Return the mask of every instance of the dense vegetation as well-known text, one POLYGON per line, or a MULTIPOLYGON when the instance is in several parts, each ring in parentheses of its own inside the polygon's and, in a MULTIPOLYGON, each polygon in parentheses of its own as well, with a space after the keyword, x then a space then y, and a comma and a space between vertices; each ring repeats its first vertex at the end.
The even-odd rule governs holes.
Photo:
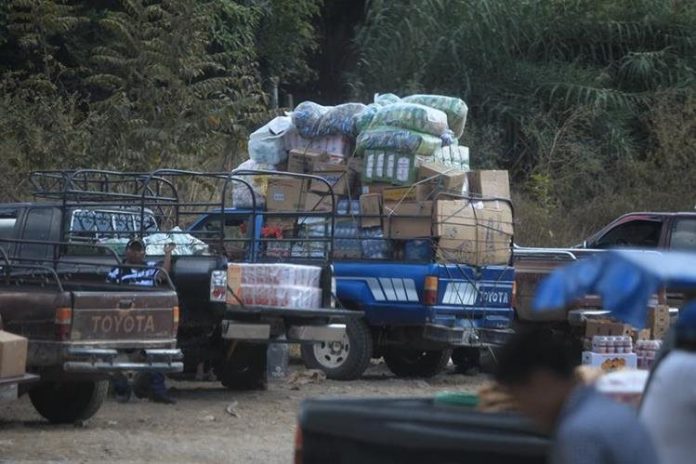
POLYGON ((345 99, 369 100, 374 92, 458 94, 469 103, 471 115, 462 143, 471 147, 473 166, 508 168, 513 176, 519 224, 517 230, 521 243, 567 243, 576 240, 621 212, 639 209, 692 209, 696 203, 696 166, 690 161, 696 147, 696 3, 689 0, 373 0, 361 3, 344 0, 201 0, 194 2, 183 0, 12 0, 0 6, 0 147, 6 179, 0 183, 0 197, 7 199, 25 194, 17 185, 22 172, 40 167, 83 166, 141 169, 161 166, 229 168, 244 154, 247 132, 268 116, 270 83, 277 77, 283 91, 329 103, 345 99))

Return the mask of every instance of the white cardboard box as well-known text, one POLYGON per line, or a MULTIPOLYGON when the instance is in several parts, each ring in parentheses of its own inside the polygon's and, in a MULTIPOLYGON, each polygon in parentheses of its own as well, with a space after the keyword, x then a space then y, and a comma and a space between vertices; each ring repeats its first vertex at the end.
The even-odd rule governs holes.
POLYGON ((637 369, 637 355, 634 353, 611 353, 605 354, 586 351, 582 355, 582 364, 600 368, 607 371, 625 368, 633 369, 637 369))

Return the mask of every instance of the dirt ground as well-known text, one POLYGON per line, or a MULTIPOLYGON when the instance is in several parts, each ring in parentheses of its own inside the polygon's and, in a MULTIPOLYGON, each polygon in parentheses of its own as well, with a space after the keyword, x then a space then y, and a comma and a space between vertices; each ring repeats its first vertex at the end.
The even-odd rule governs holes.
MULTIPOLYGON (((82 425, 49 425, 34 410, 26 394, 18 401, 0 404, 0 462, 34 462, 107 463, 111 462, 224 463, 292 463, 293 438, 299 406, 302 399, 321 396, 367 397, 373 396, 422 396, 445 390, 473 390, 484 380, 485 376, 467 376, 454 373, 450 367, 447 372, 430 379, 398 379, 390 375, 382 363, 371 366, 362 380, 346 382, 325 380, 301 385, 297 384, 310 379, 303 376, 295 383, 271 383, 267 391, 245 392, 229 391, 216 382, 168 381, 172 395, 178 402, 174 405, 161 405, 142 400, 121 404, 109 398, 94 418, 82 425)), ((300 366, 290 366, 294 373, 304 371, 300 366)))

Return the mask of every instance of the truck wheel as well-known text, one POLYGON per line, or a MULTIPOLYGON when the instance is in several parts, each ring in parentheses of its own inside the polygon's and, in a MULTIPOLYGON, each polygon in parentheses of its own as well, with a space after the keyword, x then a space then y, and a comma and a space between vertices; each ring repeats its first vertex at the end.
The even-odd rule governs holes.
POLYGON ((52 423, 70 423, 91 418, 100 408, 106 397, 109 385, 108 380, 99 381, 59 382, 43 382, 33 388, 29 392, 30 399, 37 412, 52 423))
POLYGON ((302 358, 306 366, 311 369, 319 369, 326 373, 328 379, 343 380, 352 380, 360 378, 369 365, 372 356, 373 348, 372 334, 365 321, 358 319, 352 319, 346 323, 346 333, 342 342, 324 342, 302 345, 301 350, 302 358))
POLYGON ((250 344, 240 343, 234 350, 229 359, 223 358, 218 365, 214 367, 214 373, 221 382, 223 386, 233 390, 265 390, 267 386, 266 357, 267 345, 263 344, 250 344))
POLYGON ((455 365, 458 372, 465 372, 470 369, 475 368, 480 368, 481 362, 481 351, 479 348, 471 347, 463 347, 461 348, 457 348, 452 351, 451 359, 455 365))
POLYGON ((443 370, 449 361, 451 354, 451 349, 431 351, 424 351, 402 348, 390 348, 385 351, 384 358, 385 362, 391 371, 398 377, 431 377, 437 374, 443 370))

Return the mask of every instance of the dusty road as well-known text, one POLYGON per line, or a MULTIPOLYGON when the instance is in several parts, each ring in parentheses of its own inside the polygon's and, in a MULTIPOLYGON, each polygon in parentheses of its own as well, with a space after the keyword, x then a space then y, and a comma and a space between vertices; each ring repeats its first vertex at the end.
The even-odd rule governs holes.
POLYGON ((484 377, 458 375, 450 371, 428 380, 398 379, 388 374, 383 365, 373 365, 362 380, 349 382, 325 381, 303 385, 272 383, 265 392, 233 392, 225 389, 216 382, 168 382, 178 403, 172 406, 155 404, 142 400, 134 400, 126 404, 120 404, 109 398, 97 415, 81 427, 49 425, 35 412, 26 396, 15 402, 1 404, 0 412, 0 462, 34 462, 107 463, 111 462, 224 463, 288 463, 292 461, 293 438, 298 407, 302 399, 324 395, 361 397, 374 396, 403 396, 426 395, 445 390, 470 390, 479 386, 484 377), (236 403, 237 418, 225 410, 236 403))

